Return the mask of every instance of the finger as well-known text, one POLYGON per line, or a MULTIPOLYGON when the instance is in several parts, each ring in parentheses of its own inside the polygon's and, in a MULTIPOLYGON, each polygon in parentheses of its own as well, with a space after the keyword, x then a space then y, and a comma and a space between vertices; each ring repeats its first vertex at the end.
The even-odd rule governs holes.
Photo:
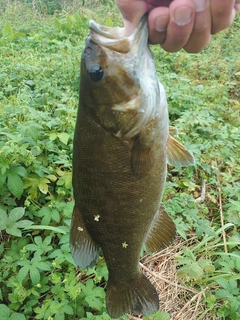
POLYGON ((212 0, 211 3, 211 8, 212 22, 211 33, 214 34, 230 26, 232 23, 236 13, 235 9, 234 11, 235 0, 212 0))
POLYGON ((138 1, 120 0, 116 0, 116 3, 120 10, 122 14, 124 23, 125 31, 125 35, 127 36, 131 34, 135 29, 139 23, 139 22, 141 18, 148 10, 148 5, 147 1, 140 0, 138 1))
POLYGON ((116 3, 122 14, 123 18, 133 23, 136 19, 137 23, 138 23, 140 19, 143 15, 148 10, 148 6, 147 1, 142 0, 136 1, 138 0, 133 1, 125 0, 116 0, 116 3))
POLYGON ((239 11, 240 13, 240 0, 236 0, 234 7, 236 15, 239 11))
POLYGON ((190 0, 176 0, 171 3, 169 7, 170 17, 169 23, 167 28, 165 41, 161 44, 162 48, 167 51, 172 52, 178 51, 184 47, 188 41, 192 32, 193 27, 194 23, 195 13, 195 8, 194 3, 190 0))
POLYGON ((208 0, 192 0, 195 4, 195 19, 193 29, 189 39, 187 43, 184 47, 185 51, 189 52, 190 53, 195 53, 199 52, 210 42, 211 38, 211 22, 210 1, 208 0))
POLYGON ((149 42, 152 44, 160 44, 164 42, 166 37, 166 32, 170 17, 169 8, 165 7, 158 7, 160 8, 156 8, 151 11, 150 11, 148 20, 149 22, 149 42))

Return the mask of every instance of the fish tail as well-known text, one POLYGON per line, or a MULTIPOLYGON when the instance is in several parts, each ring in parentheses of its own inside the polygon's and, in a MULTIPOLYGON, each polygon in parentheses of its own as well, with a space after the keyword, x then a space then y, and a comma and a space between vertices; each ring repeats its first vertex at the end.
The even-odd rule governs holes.
POLYGON ((140 315, 153 314, 159 310, 159 300, 158 295, 156 290, 149 280, 141 273, 137 278, 130 282, 122 284, 113 284, 110 276, 107 287, 106 302, 109 315, 113 318, 119 317, 124 314, 130 313, 134 313, 136 315, 140 315))

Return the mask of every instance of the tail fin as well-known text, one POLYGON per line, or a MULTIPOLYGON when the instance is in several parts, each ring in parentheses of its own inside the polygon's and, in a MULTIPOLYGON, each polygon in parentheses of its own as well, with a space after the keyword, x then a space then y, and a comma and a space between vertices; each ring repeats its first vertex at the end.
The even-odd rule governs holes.
POLYGON ((120 317, 124 314, 129 313, 133 313, 137 315, 143 315, 155 313, 159 310, 159 300, 157 292, 153 285, 150 282, 142 273, 138 278, 130 282, 119 285, 118 284, 114 285, 111 282, 111 278, 109 279, 107 287, 106 302, 108 311, 110 316, 114 318, 120 317))

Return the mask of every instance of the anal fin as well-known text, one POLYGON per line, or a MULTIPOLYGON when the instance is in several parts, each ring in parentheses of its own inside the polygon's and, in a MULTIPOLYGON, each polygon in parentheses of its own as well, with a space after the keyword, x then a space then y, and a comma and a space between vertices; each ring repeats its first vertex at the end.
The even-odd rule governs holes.
POLYGON ((91 266, 95 264, 99 256, 98 247, 94 242, 85 226, 85 224, 83 220, 82 215, 78 208, 75 205, 73 212, 70 234, 70 247, 73 258, 76 264, 80 267, 84 269, 91 266))
POLYGON ((153 222, 152 227, 149 232, 145 243, 146 249, 151 252, 158 251, 170 245, 175 238, 176 234, 176 227, 172 219, 167 213, 163 205, 161 205, 159 209, 153 222))
POLYGON ((167 163, 173 166, 182 166, 186 167, 187 166, 194 165, 195 161, 193 155, 179 142, 170 135, 168 136, 167 147, 167 163))

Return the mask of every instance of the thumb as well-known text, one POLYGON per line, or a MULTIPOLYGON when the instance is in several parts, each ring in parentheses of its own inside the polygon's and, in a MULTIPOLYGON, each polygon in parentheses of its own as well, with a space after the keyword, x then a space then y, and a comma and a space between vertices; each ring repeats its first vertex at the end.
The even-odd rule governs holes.
POLYGON ((131 1, 127 0, 116 0, 116 3, 123 17, 124 24, 125 30, 125 35, 127 36, 133 33, 134 29, 136 28, 139 23, 139 22, 142 17, 148 10, 148 5, 146 1, 144 0, 135 0, 131 1))

